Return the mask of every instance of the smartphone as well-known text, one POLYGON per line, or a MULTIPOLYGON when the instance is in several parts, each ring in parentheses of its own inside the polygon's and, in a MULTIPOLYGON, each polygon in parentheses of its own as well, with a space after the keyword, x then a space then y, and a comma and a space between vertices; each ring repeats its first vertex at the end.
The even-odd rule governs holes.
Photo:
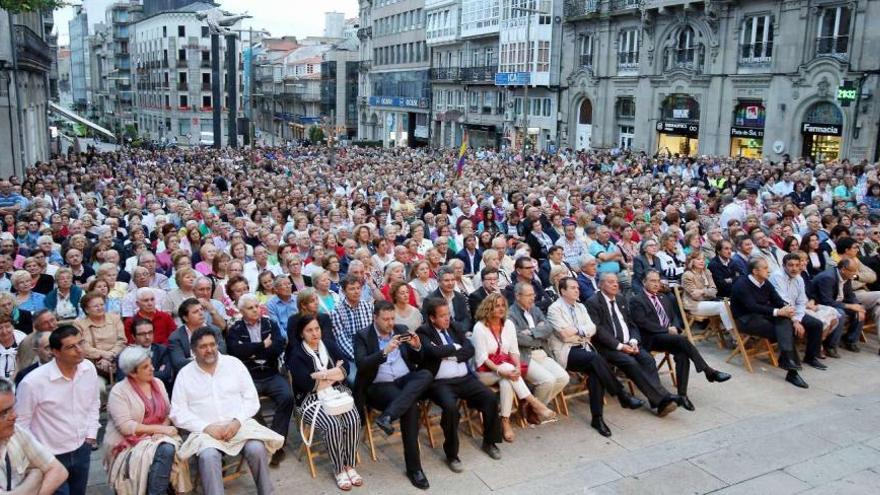
POLYGON ((404 343, 408 342, 412 339, 412 335, 408 334, 404 335, 399 335, 398 338, 399 342, 404 343))

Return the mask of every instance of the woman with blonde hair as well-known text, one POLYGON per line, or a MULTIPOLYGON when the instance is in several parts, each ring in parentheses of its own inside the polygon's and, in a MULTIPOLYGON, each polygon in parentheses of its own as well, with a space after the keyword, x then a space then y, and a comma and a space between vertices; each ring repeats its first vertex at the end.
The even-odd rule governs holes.
POLYGON ((730 330, 733 326, 730 315, 725 309, 723 303, 717 297, 717 289, 711 273, 707 270, 705 260, 701 252, 697 250, 692 252, 686 259, 685 270, 681 278, 683 292, 682 296, 684 308, 691 314, 699 316, 719 316, 725 329, 730 330))
POLYGON ((525 381, 527 370, 521 364, 517 337, 514 323, 507 318, 508 305, 504 296, 498 292, 487 296, 480 304, 476 312, 472 339, 474 346, 474 364, 478 367, 477 376, 486 385, 498 385, 500 394, 500 411, 503 439, 511 443, 515 436, 509 420, 512 412, 514 395, 534 411, 542 421, 553 420, 557 414, 532 395, 525 381))

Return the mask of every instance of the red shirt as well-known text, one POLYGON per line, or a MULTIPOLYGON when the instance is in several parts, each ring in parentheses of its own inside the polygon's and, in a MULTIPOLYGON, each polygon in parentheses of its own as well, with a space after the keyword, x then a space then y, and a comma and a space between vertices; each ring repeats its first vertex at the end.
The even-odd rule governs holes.
POLYGON ((171 315, 162 311, 156 311, 151 318, 144 315, 138 311, 134 316, 126 319, 125 324, 125 332, 128 343, 133 344, 134 342, 132 330, 132 326, 135 318, 147 319, 153 323, 154 331, 153 341, 157 344, 168 345, 168 337, 175 331, 177 327, 171 315))

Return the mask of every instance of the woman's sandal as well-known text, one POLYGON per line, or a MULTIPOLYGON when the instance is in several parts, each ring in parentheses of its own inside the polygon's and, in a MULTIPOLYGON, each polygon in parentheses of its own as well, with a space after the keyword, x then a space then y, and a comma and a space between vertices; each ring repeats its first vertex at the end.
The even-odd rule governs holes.
POLYGON ((345 491, 350 491, 352 488, 352 484, 348 475, 346 471, 336 474, 336 482, 339 489, 345 491))
POLYGON ((353 486, 358 487, 362 486, 364 482, 363 478, 351 467, 346 467, 346 473, 353 486))

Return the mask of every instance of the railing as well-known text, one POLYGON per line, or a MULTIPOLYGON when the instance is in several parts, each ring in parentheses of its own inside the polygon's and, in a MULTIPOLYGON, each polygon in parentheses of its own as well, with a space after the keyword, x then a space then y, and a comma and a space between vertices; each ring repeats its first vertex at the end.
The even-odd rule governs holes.
POLYGON ((204 91, 210 91, 212 88, 211 83, 207 83, 203 82, 201 84, 201 90, 204 91))
POLYGON ((638 8, 640 4, 640 0, 611 0, 610 5, 610 10, 614 11, 621 10, 633 9, 638 8))
POLYGON ((467 82, 483 82, 494 83, 495 75, 497 71, 497 66, 485 66, 481 67, 467 67, 461 69, 461 80, 467 82))
POLYGON ((584 17, 589 15, 598 13, 599 9, 599 0, 565 0, 564 7, 564 13, 566 18, 573 18, 584 17))
POLYGON ((178 82, 177 85, 177 90, 180 91, 188 91, 188 83, 184 82, 178 82))
POLYGON ((448 68, 430 68, 430 79, 440 81, 453 81, 461 79, 461 69, 457 67, 452 67, 448 68))
POLYGON ((593 63, 593 58, 592 54, 584 54, 580 55, 580 66, 588 69, 592 69, 593 63))
POLYGON ((370 27, 365 27, 359 28, 357 32, 357 36, 359 40, 363 41, 372 37, 372 26, 368 26, 370 27))
POLYGON ((838 36, 836 37, 821 37, 817 38, 816 53, 819 55, 831 56, 843 60, 848 60, 848 46, 849 36, 838 36))
POLYGON ((14 29, 16 50, 19 63, 29 66, 39 70, 47 70, 51 67, 52 59, 51 50, 49 46, 42 38, 29 28, 23 25, 15 25, 14 29))
POLYGON ((203 68, 210 68, 211 66, 211 62, 208 58, 208 60, 203 59, 201 60, 200 61, 200 67, 203 68))

